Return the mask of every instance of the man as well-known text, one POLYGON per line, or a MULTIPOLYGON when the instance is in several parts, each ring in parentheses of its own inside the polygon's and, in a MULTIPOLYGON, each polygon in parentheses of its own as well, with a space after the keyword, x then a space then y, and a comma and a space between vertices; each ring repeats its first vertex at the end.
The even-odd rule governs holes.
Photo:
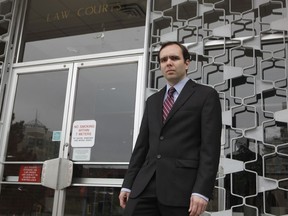
POLYGON ((167 82, 166 87, 148 98, 138 137, 122 187, 119 197, 120 205, 124 210, 124 216, 198 216, 204 212, 213 191, 220 155, 221 119, 221 108, 218 94, 213 88, 195 83, 186 76, 190 62, 190 54, 184 46, 177 42, 167 42, 160 48, 158 56, 161 70, 167 82), (174 86, 174 90, 168 90, 174 86))

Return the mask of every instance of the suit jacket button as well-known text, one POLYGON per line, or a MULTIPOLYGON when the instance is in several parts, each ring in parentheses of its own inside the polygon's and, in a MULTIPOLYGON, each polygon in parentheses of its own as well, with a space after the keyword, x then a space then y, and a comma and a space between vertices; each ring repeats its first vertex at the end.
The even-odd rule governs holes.
POLYGON ((161 157, 161 155, 157 155, 157 159, 160 159, 161 157))
POLYGON ((164 136, 160 136, 160 140, 164 140, 164 136))

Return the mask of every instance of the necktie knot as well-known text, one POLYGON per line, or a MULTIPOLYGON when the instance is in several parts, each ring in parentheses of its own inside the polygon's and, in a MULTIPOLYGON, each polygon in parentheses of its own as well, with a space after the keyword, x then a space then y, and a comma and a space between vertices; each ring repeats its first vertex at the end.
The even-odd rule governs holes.
POLYGON ((169 97, 173 97, 173 95, 176 90, 174 87, 170 87, 168 91, 168 95, 169 97))

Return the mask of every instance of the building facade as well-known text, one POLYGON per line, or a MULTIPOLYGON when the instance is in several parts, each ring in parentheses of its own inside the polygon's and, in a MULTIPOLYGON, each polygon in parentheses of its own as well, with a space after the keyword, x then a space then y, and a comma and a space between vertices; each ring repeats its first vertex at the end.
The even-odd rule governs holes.
POLYGON ((222 106, 223 123, 221 157, 213 197, 204 215, 220 216, 288 215, 288 129, 287 86, 288 48, 287 44, 288 18, 288 0, 91 0, 0 0, 0 215, 35 215, 72 216, 76 215, 119 216, 123 213, 117 200, 120 188, 138 132, 146 98, 165 85, 157 60, 157 54, 161 42, 175 40, 184 44, 190 52, 192 61, 188 73, 189 77, 199 83, 211 86, 218 91, 222 106))

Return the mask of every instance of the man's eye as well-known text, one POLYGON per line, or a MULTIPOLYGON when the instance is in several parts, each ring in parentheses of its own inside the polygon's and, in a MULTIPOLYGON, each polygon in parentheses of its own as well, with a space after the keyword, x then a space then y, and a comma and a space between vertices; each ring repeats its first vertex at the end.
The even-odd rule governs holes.
POLYGON ((180 57, 178 56, 166 56, 161 58, 160 57, 160 62, 163 63, 168 61, 168 57, 171 61, 175 61, 180 60, 180 57))
POLYGON ((160 57, 160 62, 163 63, 167 61, 168 59, 168 57, 162 57, 161 59, 160 57))
POLYGON ((169 58, 173 61, 180 60, 180 57, 178 56, 169 56, 169 58))

